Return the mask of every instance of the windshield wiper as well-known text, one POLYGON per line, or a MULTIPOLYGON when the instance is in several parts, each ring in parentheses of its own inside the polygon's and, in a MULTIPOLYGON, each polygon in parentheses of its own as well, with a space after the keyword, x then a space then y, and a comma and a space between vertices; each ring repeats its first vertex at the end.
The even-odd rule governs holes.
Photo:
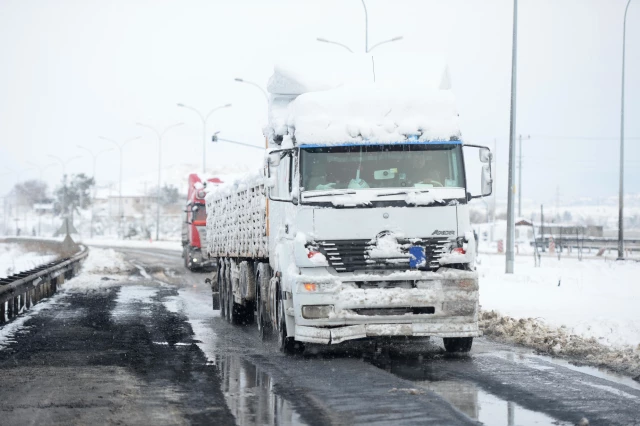
POLYGON ((349 192, 336 192, 320 194, 304 195, 304 199, 310 198, 314 198, 326 196, 341 195, 352 195, 357 193, 355 191, 351 191, 349 192))
MULTIPOLYGON (((408 194, 410 190, 408 188, 407 190, 403 190, 399 192, 377 194, 376 197, 387 196, 397 195, 408 194)), ((412 191, 410 192, 419 193, 427 193, 431 191, 427 190, 422 190, 420 191, 412 191)))

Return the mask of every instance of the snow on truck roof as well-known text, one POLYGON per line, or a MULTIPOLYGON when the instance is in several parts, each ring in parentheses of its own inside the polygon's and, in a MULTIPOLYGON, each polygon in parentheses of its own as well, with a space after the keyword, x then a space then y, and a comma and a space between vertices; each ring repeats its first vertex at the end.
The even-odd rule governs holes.
POLYGON ((450 90, 449 72, 445 62, 437 59, 423 59, 416 61, 414 57, 358 55, 354 54, 342 56, 302 58, 283 62, 275 66, 268 87, 270 94, 269 124, 265 130, 271 141, 289 135, 298 145, 350 143, 363 141, 389 143, 406 141, 409 136, 417 136, 420 141, 447 140, 458 138, 460 134, 455 98, 450 90))

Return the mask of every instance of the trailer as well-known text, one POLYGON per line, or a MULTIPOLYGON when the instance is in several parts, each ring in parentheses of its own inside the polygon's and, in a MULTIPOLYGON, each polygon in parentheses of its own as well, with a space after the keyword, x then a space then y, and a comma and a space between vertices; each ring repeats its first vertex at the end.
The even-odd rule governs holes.
POLYGON ((207 256, 216 263, 218 273, 213 277, 212 288, 219 291, 221 315, 233 324, 256 324, 262 337, 269 329, 277 333, 281 349, 288 354, 303 351, 305 343, 336 344, 355 339, 400 336, 413 337, 442 336, 447 352, 469 351, 474 337, 481 335, 478 325, 478 277, 475 267, 475 240, 470 226, 468 204, 473 198, 491 195, 491 153, 487 147, 466 144, 461 140, 457 112, 445 66, 442 70, 444 77, 429 86, 397 87, 379 82, 347 84, 360 68, 359 64, 343 79, 319 82, 317 75, 305 80, 305 73, 288 66, 277 66, 269 84, 270 101, 269 124, 264 130, 268 145, 263 169, 207 193, 207 256), (468 190, 464 150, 474 150, 481 170, 481 193, 472 195, 468 190))

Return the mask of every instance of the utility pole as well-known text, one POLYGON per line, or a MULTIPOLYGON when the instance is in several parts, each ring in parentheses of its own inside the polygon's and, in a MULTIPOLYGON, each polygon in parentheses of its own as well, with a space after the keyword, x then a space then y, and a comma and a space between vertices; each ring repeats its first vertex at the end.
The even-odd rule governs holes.
POLYGON ((621 102, 621 113, 620 136, 620 165, 619 188, 619 214, 618 223, 619 227, 618 238, 618 259, 624 259, 624 217, 623 213, 624 209, 624 106, 625 78, 625 61, 626 39, 626 19, 629 5, 631 0, 628 0, 625 10, 623 24, 622 62, 622 79, 621 102))
POLYGON ((509 137, 509 160, 508 183, 507 227, 506 267, 505 270, 508 275, 514 273, 514 251, 515 229, 514 204, 514 176, 515 154, 515 136, 516 120, 517 58, 517 0, 514 0, 513 5, 512 65, 511 84, 510 130, 509 137))
MULTIPOLYGON (((522 137, 521 133, 518 137, 519 141, 519 149, 518 147, 519 155, 518 163, 519 175, 519 179, 517 191, 518 193, 518 217, 522 217, 521 205, 522 199, 522 137)), ((527 136, 526 139, 530 139, 530 136, 527 136)))

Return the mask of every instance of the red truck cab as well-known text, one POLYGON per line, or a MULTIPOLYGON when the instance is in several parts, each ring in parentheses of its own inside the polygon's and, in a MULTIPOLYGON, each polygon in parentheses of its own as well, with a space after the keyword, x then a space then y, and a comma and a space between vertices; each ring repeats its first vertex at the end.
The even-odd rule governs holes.
POLYGON ((215 263, 211 261, 203 255, 202 244, 206 244, 206 206, 205 199, 206 193, 205 188, 209 185, 215 185, 223 182, 217 178, 212 178, 204 180, 196 173, 191 173, 188 178, 188 188, 187 201, 182 229, 182 238, 184 265, 191 270, 202 270, 215 268, 215 263))

